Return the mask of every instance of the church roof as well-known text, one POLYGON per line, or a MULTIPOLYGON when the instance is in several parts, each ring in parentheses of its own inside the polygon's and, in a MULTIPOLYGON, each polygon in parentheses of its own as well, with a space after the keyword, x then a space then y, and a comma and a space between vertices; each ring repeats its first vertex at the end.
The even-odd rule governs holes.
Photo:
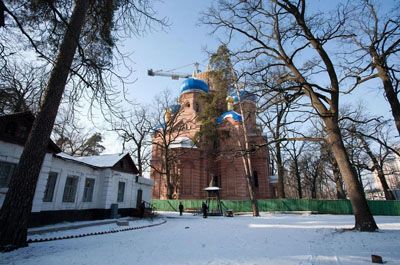
POLYGON ((225 119, 226 120, 233 120, 235 122, 242 122, 242 116, 238 113, 232 110, 224 113, 219 117, 217 119, 217 123, 218 125, 223 123, 225 119))
POLYGON ((189 78, 185 80, 184 80, 181 86, 181 94, 191 92, 203 92, 207 93, 209 92, 209 88, 207 84, 202 80, 193 78, 189 78))

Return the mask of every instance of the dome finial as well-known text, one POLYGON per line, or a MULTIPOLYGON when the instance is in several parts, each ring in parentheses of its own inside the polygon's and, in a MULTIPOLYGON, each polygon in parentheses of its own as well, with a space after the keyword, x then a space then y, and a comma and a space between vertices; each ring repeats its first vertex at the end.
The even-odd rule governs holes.
POLYGON ((233 110, 233 108, 234 98, 231 96, 227 96, 226 100, 227 104, 227 107, 228 111, 233 110))
POLYGON ((168 123, 171 119, 171 112, 170 108, 166 108, 165 110, 164 117, 165 123, 168 123))

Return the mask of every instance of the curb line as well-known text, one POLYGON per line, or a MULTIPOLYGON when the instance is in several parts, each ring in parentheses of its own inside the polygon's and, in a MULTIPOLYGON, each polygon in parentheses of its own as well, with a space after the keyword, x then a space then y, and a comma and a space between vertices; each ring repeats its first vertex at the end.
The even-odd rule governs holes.
POLYGON ((122 232, 147 228, 152 227, 158 226, 166 223, 167 221, 168 220, 163 220, 162 222, 155 224, 153 224, 142 226, 125 228, 117 230, 105 231, 99 232, 95 232, 77 235, 72 235, 60 237, 45 238, 35 239, 29 239, 28 238, 27 243, 35 243, 52 241, 69 239, 74 238, 80 238, 90 236, 94 236, 108 234, 122 232))

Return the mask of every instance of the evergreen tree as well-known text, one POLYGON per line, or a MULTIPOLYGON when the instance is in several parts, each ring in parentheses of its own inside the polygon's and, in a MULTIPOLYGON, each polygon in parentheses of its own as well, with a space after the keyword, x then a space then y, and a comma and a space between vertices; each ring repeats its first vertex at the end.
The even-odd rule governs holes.
POLYGON ((228 48, 224 45, 221 45, 214 54, 211 55, 209 65, 211 69, 208 73, 208 75, 212 88, 211 93, 203 95, 201 99, 203 108, 198 117, 202 125, 197 138, 202 140, 204 142, 214 144, 210 147, 215 147, 218 141, 218 135, 216 129, 216 118, 227 110, 226 105, 226 99, 229 89, 232 84, 232 65, 228 48))

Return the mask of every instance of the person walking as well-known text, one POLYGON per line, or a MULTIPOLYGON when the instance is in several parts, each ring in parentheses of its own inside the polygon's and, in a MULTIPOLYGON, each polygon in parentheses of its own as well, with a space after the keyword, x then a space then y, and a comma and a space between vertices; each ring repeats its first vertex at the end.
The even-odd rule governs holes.
POLYGON ((144 217, 145 209, 145 201, 141 201, 143 202, 141 203, 139 208, 140 214, 140 218, 143 218, 144 217))
POLYGON ((179 204, 179 209, 180 215, 181 217, 184 209, 184 207, 181 201, 179 204))
POLYGON ((203 218, 207 218, 207 213, 208 207, 206 203, 204 202, 202 202, 202 206, 203 218))

